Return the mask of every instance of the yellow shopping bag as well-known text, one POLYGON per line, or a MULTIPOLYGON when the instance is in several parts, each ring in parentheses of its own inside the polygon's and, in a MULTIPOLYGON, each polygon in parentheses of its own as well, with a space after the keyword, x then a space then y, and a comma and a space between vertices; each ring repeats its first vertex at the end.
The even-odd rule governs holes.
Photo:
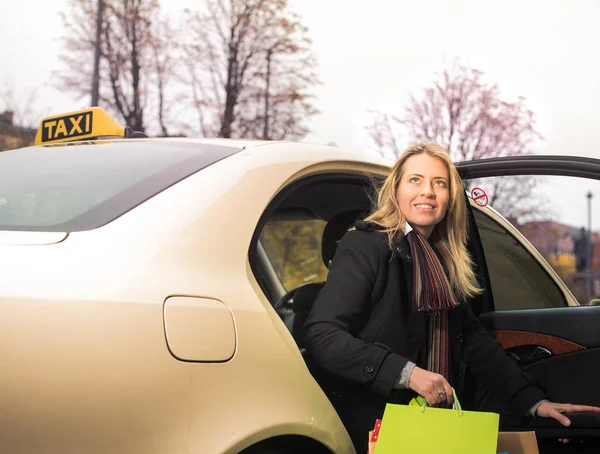
POLYGON ((463 411, 454 392, 455 409, 448 409, 427 407, 425 400, 419 405, 413 402, 409 405, 388 404, 385 409, 375 450, 375 454, 393 454, 402 453, 418 454, 422 453, 441 454, 496 454, 496 450, 498 437, 499 415, 494 413, 463 411))

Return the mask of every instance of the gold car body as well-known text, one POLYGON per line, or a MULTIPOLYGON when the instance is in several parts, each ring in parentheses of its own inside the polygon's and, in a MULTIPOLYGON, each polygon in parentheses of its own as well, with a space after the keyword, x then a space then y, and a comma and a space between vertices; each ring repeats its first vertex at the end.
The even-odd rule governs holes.
POLYGON ((351 442, 332 406, 311 376, 292 337, 262 293, 248 264, 248 249, 261 214, 275 194, 293 180, 311 174, 335 171, 384 173, 388 168, 383 160, 330 147, 285 143, 187 141, 191 146, 206 142, 246 149, 196 173, 100 228, 73 233, 0 231, 0 332, 2 372, 0 376, 0 452, 13 453, 235 453, 257 441, 279 435, 294 434, 310 437, 337 453, 354 453, 351 442))
MULTIPOLYGON (((210 143, 244 149, 188 177, 102 227, 73 233, 0 231, 0 364, 0 453, 235 453, 262 440, 281 435, 295 434, 316 440, 334 453, 354 453, 354 448, 337 414, 308 371, 296 343, 261 290, 249 265, 249 247, 262 214, 275 195, 289 184, 308 175, 338 172, 386 175, 391 161, 334 147, 282 142, 248 142, 227 140, 143 139, 150 148, 154 142, 184 141, 192 147, 210 143)), ((514 230, 530 251, 535 250, 514 230)), ((123 147, 139 139, 122 140, 123 147)), ((550 273, 554 271, 539 257, 550 273)))

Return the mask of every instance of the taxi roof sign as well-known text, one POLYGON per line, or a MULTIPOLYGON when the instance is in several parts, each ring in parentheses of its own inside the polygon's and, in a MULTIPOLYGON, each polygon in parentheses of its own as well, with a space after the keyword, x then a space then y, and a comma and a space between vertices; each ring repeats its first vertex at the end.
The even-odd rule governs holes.
POLYGON ((82 140, 96 138, 106 136, 111 136, 126 137, 126 129, 112 117, 102 107, 92 107, 92 108, 44 118, 41 123, 36 135, 35 141, 35 145, 41 145, 82 140))

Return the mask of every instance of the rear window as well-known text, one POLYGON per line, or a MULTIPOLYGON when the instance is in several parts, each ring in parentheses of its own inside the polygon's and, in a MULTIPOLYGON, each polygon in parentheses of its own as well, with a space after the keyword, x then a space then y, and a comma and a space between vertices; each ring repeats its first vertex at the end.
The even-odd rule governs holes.
POLYGON ((137 141, 22 148, 0 153, 0 230, 59 231, 71 232, 93 229, 109 222, 182 179, 240 150, 230 147, 185 143, 137 141))

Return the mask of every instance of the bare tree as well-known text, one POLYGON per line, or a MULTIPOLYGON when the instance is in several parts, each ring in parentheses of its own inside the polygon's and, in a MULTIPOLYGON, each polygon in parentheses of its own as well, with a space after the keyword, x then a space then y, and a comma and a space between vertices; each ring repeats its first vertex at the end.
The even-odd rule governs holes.
MULTIPOLYGON (((96 46, 96 31, 102 31, 106 20, 105 10, 107 1, 104 1, 103 12, 98 18, 98 9, 96 1, 92 0, 70 0, 68 12, 60 12, 64 28, 63 47, 58 57, 63 63, 66 69, 54 74, 56 85, 62 90, 73 93, 79 98, 88 97, 93 84, 94 62, 95 51, 98 47, 102 55, 102 39, 97 40, 101 47, 96 46), (100 18, 101 26, 97 25, 100 18)), ((97 62, 101 61, 101 54, 97 62)))
POLYGON ((367 129, 378 149, 398 154, 399 150, 393 147, 397 144, 397 135, 401 130, 413 140, 420 141, 434 141, 445 147, 455 161, 524 154, 530 153, 530 144, 541 137, 534 129, 534 116, 532 111, 526 108, 524 98, 520 97, 514 102, 502 101, 498 85, 485 83, 482 72, 456 62, 453 66, 439 74, 430 87, 426 88, 421 96, 411 95, 403 116, 393 116, 375 112, 375 121, 367 129))
POLYGON ((98 94, 99 104, 119 115, 127 125, 136 130, 144 130, 148 108, 152 97, 159 98, 155 105, 162 106, 162 110, 155 112, 164 134, 166 130, 164 119, 164 94, 168 70, 165 55, 168 51, 171 32, 169 24, 161 20, 158 0, 103 0, 103 10, 101 15, 95 0, 71 0, 69 12, 62 15, 65 28, 64 47, 60 57, 68 69, 57 75, 57 83, 60 88, 73 92, 79 97, 89 96, 94 72, 94 53, 99 49, 99 87, 98 94), (97 30, 101 30, 99 43, 96 36, 97 30))
POLYGON ((99 96, 99 86, 100 82, 99 77, 100 65, 101 47, 103 30, 104 4, 104 0, 97 0, 96 38, 95 43, 94 62, 92 79, 91 100, 91 106, 98 106, 99 96))
POLYGON ((302 124, 304 119, 317 113, 309 89, 318 82, 314 70, 315 62, 310 50, 311 43, 307 36, 307 29, 301 25, 299 17, 287 10, 287 0, 206 0, 206 11, 188 12, 187 25, 191 41, 186 46, 187 75, 185 81, 190 88, 190 100, 198 114, 198 128, 203 135, 217 135, 221 137, 274 138, 296 138, 304 136, 309 130, 302 124))
POLYGON ((366 127, 367 131, 376 151, 384 157, 389 154, 397 158, 402 153, 401 140, 399 136, 401 127, 400 127, 402 120, 395 116, 390 114, 376 111, 369 111, 372 117, 371 124, 366 127))
POLYGON ((162 136, 170 136, 167 126, 169 114, 173 111, 174 102, 171 104, 168 99, 167 90, 175 81, 175 69, 179 55, 177 41, 177 32, 173 27, 168 19, 159 19, 153 24, 153 28, 151 44, 152 50, 152 58, 154 85, 156 88, 156 107, 155 109, 162 136))
MULTIPOLYGON (((403 115, 396 116, 374 111, 372 123, 367 127, 367 131, 376 149, 383 155, 399 156, 403 135, 408 142, 421 141, 433 141, 445 147, 454 161, 458 161, 525 154, 531 154, 531 144, 542 137, 534 129, 534 116, 532 111, 526 108, 525 100, 522 96, 513 102, 502 100, 498 86, 484 81, 484 73, 468 67, 457 61, 452 67, 443 71, 420 96, 411 95, 403 115)), ((496 179, 491 185, 487 182, 488 194, 491 202, 507 216, 521 217, 536 210, 534 206, 523 210, 523 204, 519 207, 517 201, 526 199, 535 188, 535 181, 527 177, 514 178, 506 179, 496 179)), ((467 186, 477 184, 477 182, 467 182, 467 186)))

